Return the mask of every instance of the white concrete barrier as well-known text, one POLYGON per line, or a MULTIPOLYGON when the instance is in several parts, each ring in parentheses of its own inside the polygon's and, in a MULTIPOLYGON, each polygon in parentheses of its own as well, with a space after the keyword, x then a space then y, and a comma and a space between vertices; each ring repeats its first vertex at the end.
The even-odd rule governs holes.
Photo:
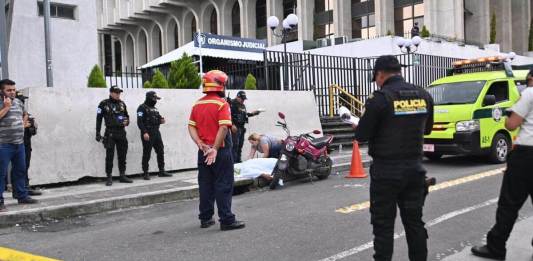
MULTIPOLYGON (((72 88, 29 88, 24 91, 30 96, 27 105, 28 111, 35 116, 39 128, 37 135, 32 138, 33 151, 31 166, 29 174, 33 185, 74 181, 86 176, 105 177, 105 151, 101 143, 95 141, 96 108, 100 101, 108 97, 108 89, 72 88)), ((285 133, 274 125, 278 119, 277 112, 282 111, 286 114, 288 123, 293 133, 309 132, 316 129, 321 129, 318 113, 313 94, 309 92, 248 91, 247 107, 249 111, 260 108, 266 108, 266 112, 250 119, 247 135, 253 132, 266 133, 282 138, 285 133)), ((166 170, 190 169, 196 167, 196 147, 190 139, 187 129, 187 125, 191 107, 203 94, 198 90, 156 90, 163 99, 156 105, 168 123, 160 127, 165 145, 166 170)), ((141 173, 142 146, 136 120, 136 109, 145 99, 146 89, 126 89, 122 96, 127 105, 132 122, 127 129, 129 145, 127 160, 127 174, 141 173)), ((154 151, 149 165, 151 171, 157 171, 154 151)), ((243 152, 244 159, 248 155, 250 147, 246 142, 243 152)), ((118 175, 117 162, 115 157, 114 166, 114 175, 118 175)), ((234 97, 237 91, 231 91, 230 96, 234 97)))

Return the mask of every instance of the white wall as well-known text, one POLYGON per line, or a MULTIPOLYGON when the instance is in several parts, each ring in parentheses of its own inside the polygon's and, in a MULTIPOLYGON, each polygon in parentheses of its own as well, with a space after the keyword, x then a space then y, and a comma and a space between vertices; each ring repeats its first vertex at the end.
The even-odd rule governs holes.
MULTIPOLYGON (((76 20, 56 18, 51 19, 52 50, 54 86, 66 87, 85 86, 91 67, 98 63, 98 49, 96 23, 96 14, 95 1, 87 0, 55 0, 54 3, 76 5, 76 20)), ((46 86, 44 31, 44 18, 38 15, 37 1, 12 1, 14 13, 9 46, 9 56, 10 78, 17 82, 19 86, 46 86)))
MULTIPOLYGON (((105 151, 101 143, 95 141, 96 108, 100 101, 108 97, 108 89, 68 88, 29 88, 28 111, 34 115, 39 126, 38 133, 32 140, 33 150, 31 167, 29 174, 33 185, 73 181, 85 176, 105 177, 104 163, 105 151)), ((248 91, 247 107, 250 111, 264 107, 267 111, 259 116, 250 119, 247 135, 253 132, 265 133, 280 137, 284 137, 281 129, 275 126, 278 111, 282 111, 286 114, 288 123, 294 134, 321 129, 318 113, 313 94, 309 92, 248 91)), ((161 130, 165 145, 165 158, 167 170, 196 168, 196 147, 190 140, 187 129, 188 120, 192 104, 203 95, 197 90, 157 90, 158 94, 164 98, 156 105, 168 123, 162 126, 161 130)), ((140 133, 136 124, 136 109, 144 100, 146 89, 127 89, 123 94, 131 119, 131 124, 127 129, 129 144, 127 159, 127 174, 141 173, 142 145, 140 139, 140 133)), ((154 152, 150 164, 151 171, 157 171, 154 152)), ((249 143, 244 146, 243 155, 245 159, 249 152, 249 143)), ((114 175, 119 175, 115 158, 114 175)), ((237 91, 232 91, 231 97, 235 95, 237 91)))

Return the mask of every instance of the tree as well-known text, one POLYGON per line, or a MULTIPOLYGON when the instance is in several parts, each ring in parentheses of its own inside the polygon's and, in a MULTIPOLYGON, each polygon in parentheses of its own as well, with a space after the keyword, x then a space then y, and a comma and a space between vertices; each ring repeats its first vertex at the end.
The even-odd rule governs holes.
POLYGON ((388 30, 386 35, 388 36, 392 36, 394 34, 389 30, 388 30))
POLYGON ((246 80, 244 85, 246 90, 256 90, 257 88, 257 81, 255 77, 250 73, 247 76, 246 80))
POLYGON ((529 26, 529 41, 527 49, 528 51, 533 52, 533 19, 531 19, 531 24, 529 26))
POLYGON ((150 81, 146 81, 145 83, 144 81, 143 88, 151 88, 151 82, 150 81))
POLYGON ((98 65, 95 65, 92 69, 88 78, 88 81, 87 86, 93 88, 103 88, 107 87, 107 83, 106 82, 103 74, 102 71, 98 65))
POLYGON ((168 82, 165 77, 161 72, 159 69, 156 69, 151 81, 151 85, 150 83, 151 88, 167 88, 169 87, 168 82))
POLYGON ((201 80, 198 69, 194 63, 192 58, 185 53, 184 53, 182 57, 178 60, 171 63, 171 66, 169 76, 169 84, 170 88, 189 89, 196 89, 200 86, 201 80))
POLYGON ((430 37, 430 35, 431 35, 429 31, 425 25, 424 24, 420 33, 420 37, 425 38, 430 37))
POLYGON ((496 34, 497 36, 496 27, 496 17, 495 13, 493 13, 491 18, 490 27, 490 44, 494 44, 496 41, 496 34))

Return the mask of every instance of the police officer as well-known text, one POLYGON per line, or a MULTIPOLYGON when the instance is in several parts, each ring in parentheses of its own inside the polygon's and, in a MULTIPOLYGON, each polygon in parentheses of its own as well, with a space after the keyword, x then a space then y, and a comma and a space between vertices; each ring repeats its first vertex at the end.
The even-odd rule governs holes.
POLYGON ((96 127, 96 141, 102 141, 106 150, 106 171, 107 177, 106 186, 112 186, 112 172, 115 147, 116 147, 118 159, 118 166, 120 174, 120 179, 118 180, 122 183, 132 183, 132 180, 125 176, 126 164, 126 157, 128 146, 126 135, 125 127, 129 125, 129 116, 126 105, 120 98, 121 94, 123 90, 115 85, 110 88, 110 97, 100 102, 97 110, 96 127), (100 132, 103 118, 106 128, 103 138, 100 132))
POLYGON ((369 153, 373 158, 373 163, 370 169, 371 178, 370 191, 370 202, 371 222, 373 226, 374 240, 375 260, 391 260, 393 252, 393 238, 397 205, 405 228, 409 252, 409 257, 411 261, 427 260, 427 233, 422 220, 422 214, 426 187, 425 176, 426 172, 421 165, 423 154, 423 136, 430 133, 433 125, 433 101, 430 95, 424 90, 405 82, 401 75, 401 65, 394 56, 381 56, 375 62, 373 79, 380 88, 367 101, 365 105, 365 112, 356 128, 355 135, 356 140, 360 142, 369 142, 369 153))
POLYGON ((521 98, 511 109, 510 117, 506 119, 505 125, 508 130, 512 131, 520 128, 515 144, 514 148, 508 156, 507 167, 503 179, 496 214, 496 223, 487 234, 487 244, 482 246, 476 246, 472 248, 473 255, 498 260, 505 260, 506 254, 506 244, 518 215, 519 211, 529 196, 533 199, 533 176, 531 172, 533 166, 533 70, 530 70, 527 76, 527 88, 523 90, 521 98))
POLYGON ((248 123, 248 118, 258 115, 261 112, 255 111, 251 113, 247 113, 246 107, 244 103, 247 98, 245 91, 239 91, 237 94, 235 99, 231 100, 231 115, 233 124, 232 128, 233 152, 235 163, 239 163, 243 160, 241 160, 242 149, 244 144, 245 134, 246 133, 245 124, 248 123))
POLYGON ((230 107, 224 98, 224 90, 228 77, 223 71, 213 70, 203 75, 203 91, 206 95, 193 106, 189 121, 188 127, 192 140, 198 145, 198 165, 199 173, 198 177, 200 200, 200 212, 199 217, 201 224, 201 228, 208 228, 216 223, 212 218, 214 214, 214 204, 216 200, 221 231, 245 228, 244 222, 237 221, 231 210, 234 176, 231 135, 229 130, 232 125, 230 107))
POLYGON ((158 177, 169 177, 173 176, 165 171, 164 154, 164 147, 160 131, 159 130, 160 125, 165 123, 165 118, 162 117, 155 106, 160 97, 153 91, 146 92, 146 101, 137 108, 137 123, 141 133, 141 139, 143 147, 142 167, 143 173, 143 178, 146 180, 151 180, 148 172, 150 156, 151 156, 152 146, 155 150, 159 169, 158 177))

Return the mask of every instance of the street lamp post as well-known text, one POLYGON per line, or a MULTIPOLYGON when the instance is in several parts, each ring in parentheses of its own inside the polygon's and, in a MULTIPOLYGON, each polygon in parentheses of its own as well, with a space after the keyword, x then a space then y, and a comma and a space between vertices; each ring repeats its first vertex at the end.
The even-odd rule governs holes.
POLYGON ((287 41, 287 37, 289 33, 293 31, 293 29, 297 26, 298 22, 298 17, 294 14, 290 14, 282 21, 282 29, 276 32, 276 28, 278 27, 279 23, 279 19, 275 16, 271 16, 267 19, 267 23, 268 27, 272 30, 272 34, 277 37, 281 38, 284 45, 283 63, 284 67, 283 72, 283 79, 284 81, 282 90, 288 90, 289 88, 288 76, 287 41))
POLYGON ((396 40, 396 44, 400 49, 402 53, 409 54, 413 53, 417 51, 420 44, 421 44, 422 40, 419 36, 414 36, 414 37, 410 39, 406 39, 402 37, 401 37, 396 40))

